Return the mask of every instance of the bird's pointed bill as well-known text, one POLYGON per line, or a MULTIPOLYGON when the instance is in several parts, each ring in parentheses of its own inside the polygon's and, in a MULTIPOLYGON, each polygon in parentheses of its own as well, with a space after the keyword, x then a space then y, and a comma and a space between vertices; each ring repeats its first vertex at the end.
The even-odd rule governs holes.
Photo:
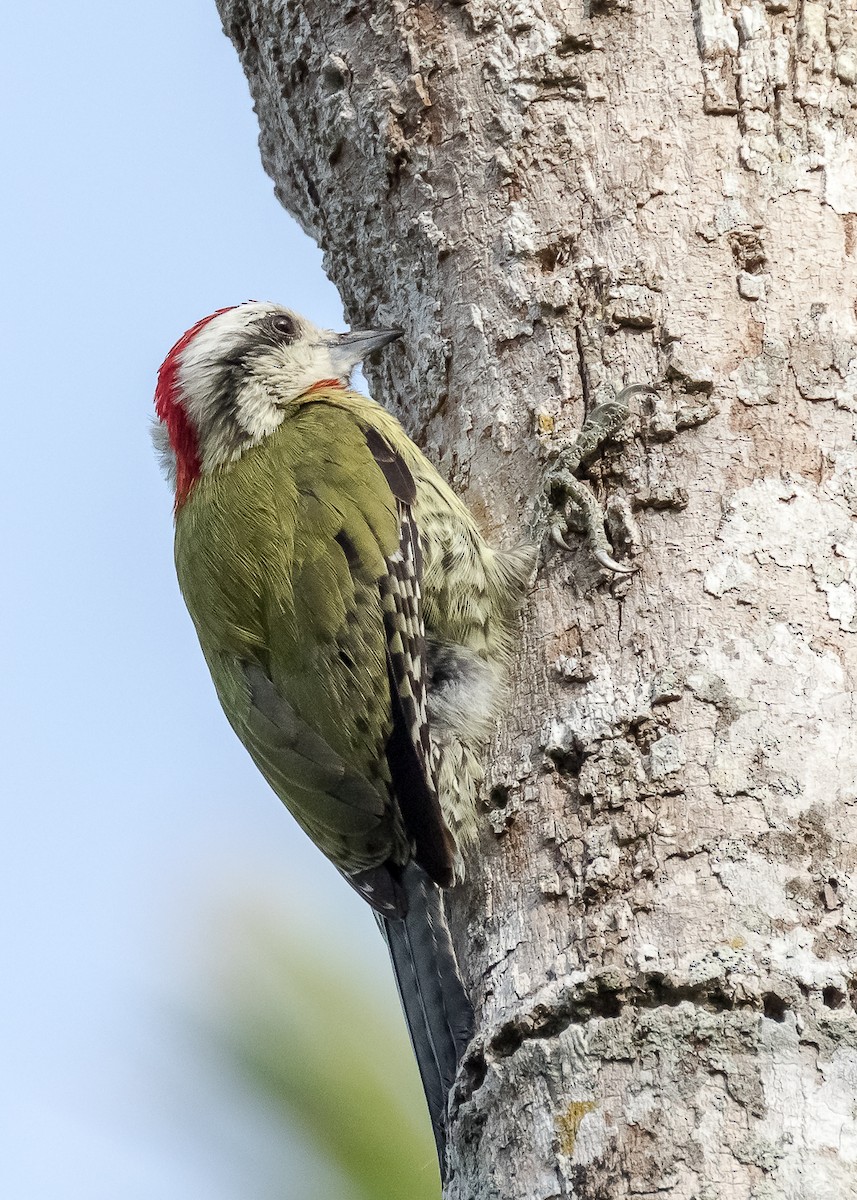
POLYGON ((370 353, 403 336, 403 329, 381 329, 379 330, 355 330, 336 335, 330 347, 330 355, 339 375, 346 376, 370 353))

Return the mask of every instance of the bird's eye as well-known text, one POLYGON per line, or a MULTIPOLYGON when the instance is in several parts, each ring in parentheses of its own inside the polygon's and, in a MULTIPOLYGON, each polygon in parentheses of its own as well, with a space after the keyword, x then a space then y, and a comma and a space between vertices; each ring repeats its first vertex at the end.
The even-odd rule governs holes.
POLYGON ((280 314, 271 318, 271 328, 278 334, 287 337, 294 337, 296 330, 295 321, 287 315, 280 314))

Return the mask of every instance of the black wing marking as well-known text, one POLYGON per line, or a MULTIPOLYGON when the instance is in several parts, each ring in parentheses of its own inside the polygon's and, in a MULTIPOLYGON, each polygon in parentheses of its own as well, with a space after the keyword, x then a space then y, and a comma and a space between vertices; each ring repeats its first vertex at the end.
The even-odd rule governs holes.
POLYGON ((394 497, 405 505, 412 505, 416 497, 416 485, 411 472, 402 458, 373 427, 365 427, 364 434, 368 447, 376 463, 384 475, 394 497))
POLYGON ((381 583, 381 598, 387 645, 387 660, 394 728, 386 748, 396 797, 408 834, 413 843, 415 858, 440 886, 451 886, 456 846, 445 823, 435 785, 426 706, 426 646, 421 594, 422 560, 419 533, 410 506, 417 493, 412 474, 401 456, 374 430, 367 430, 367 443, 397 500, 400 537, 399 547, 387 560, 388 573, 381 583))

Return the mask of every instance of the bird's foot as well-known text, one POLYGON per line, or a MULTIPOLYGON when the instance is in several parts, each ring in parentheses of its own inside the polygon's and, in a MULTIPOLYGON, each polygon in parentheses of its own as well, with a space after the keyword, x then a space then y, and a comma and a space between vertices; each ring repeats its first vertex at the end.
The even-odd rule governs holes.
POLYGON ((634 384, 623 389, 618 395, 596 406, 586 420, 574 443, 560 455, 548 475, 545 487, 552 509, 549 525, 550 535, 555 544, 567 550, 571 549, 567 539, 569 532, 582 533, 588 541, 595 559, 601 566, 617 575, 630 575, 637 571, 638 567, 617 562, 605 531, 604 512, 586 482, 579 476, 605 443, 616 435, 625 423, 629 414, 628 397, 639 392, 655 393, 655 389, 645 384, 634 384))

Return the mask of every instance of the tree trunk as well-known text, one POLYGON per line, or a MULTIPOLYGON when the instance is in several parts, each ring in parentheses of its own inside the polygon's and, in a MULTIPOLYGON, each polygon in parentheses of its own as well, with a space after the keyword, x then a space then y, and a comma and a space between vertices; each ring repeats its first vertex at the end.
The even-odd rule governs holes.
MULTIPOLYGON (((490 755, 480 851, 450 903, 458 952, 478 1010, 479 1030, 454 1093, 448 1198, 759 1200, 857 1197, 857 732, 857 496, 855 296, 857 269, 857 20, 848 0, 696 0, 690 7, 651 0, 466 0, 458 5, 437 0, 218 0, 226 30, 238 48, 260 114, 262 155, 282 203, 320 243, 353 324, 401 325, 407 334, 370 374, 374 395, 389 405, 501 544, 544 534, 543 474, 596 402, 628 382, 655 383, 658 397, 635 396, 627 430, 588 466, 617 552, 640 563, 639 574, 618 580, 598 568, 582 539, 570 554, 547 548, 527 607, 513 695, 490 755)), ((291 279, 280 298, 300 308, 300 280, 291 279)))

